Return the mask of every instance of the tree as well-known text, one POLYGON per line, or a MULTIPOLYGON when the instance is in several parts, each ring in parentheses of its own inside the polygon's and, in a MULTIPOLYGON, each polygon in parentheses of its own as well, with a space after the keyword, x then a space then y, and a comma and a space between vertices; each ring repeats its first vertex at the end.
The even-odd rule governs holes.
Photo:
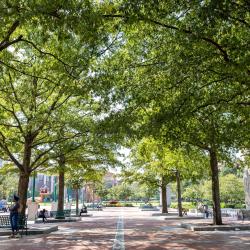
POLYGON ((0 102, 0 127, 1 131, 0 146, 4 159, 12 161, 20 171, 20 176, 18 192, 20 197, 21 207, 21 212, 25 214, 28 181, 31 172, 47 164, 49 160, 50 151, 59 143, 69 139, 66 135, 59 138, 56 134, 59 125, 56 116, 60 110, 76 93, 84 98, 86 93, 90 93, 90 89, 87 81, 83 84, 87 77, 91 60, 94 57, 99 56, 111 49, 113 36, 109 32, 109 22, 102 22, 98 16, 99 6, 89 3, 79 3, 72 1, 50 4, 46 2, 37 4, 33 3, 28 4, 18 1, 5 1, 0 3, 3 12, 1 16, 2 20, 0 31, 1 36, 0 47, 1 80, 0 87, 1 91, 0 102), (102 28, 107 28, 105 32, 102 28))
MULTIPOLYGON (((102 72, 98 77, 99 82, 103 82, 109 94, 102 98, 108 103, 111 99, 125 107, 115 114, 117 121, 130 121, 123 127, 131 133, 135 132, 140 137, 147 135, 163 138, 169 143, 182 144, 191 144, 210 155, 210 166, 212 177, 212 184, 214 208, 214 224, 221 224, 218 172, 218 160, 224 157, 225 152, 229 153, 234 148, 248 147, 246 129, 248 120, 247 111, 249 106, 247 82, 249 71, 246 61, 249 20, 246 3, 232 3, 227 1, 217 2, 190 2, 182 1, 176 6, 175 1, 167 3, 124 1, 119 7, 115 6, 106 16, 107 18, 125 20, 127 25, 124 29, 124 46, 120 46, 102 68, 102 72), (113 86, 107 78, 114 82, 113 86), (240 50, 243 45, 244 51, 240 50)), ((98 90, 96 92, 102 95, 98 90)))
POLYGON ((198 201, 203 199, 204 197, 204 193, 202 188, 201 190, 201 185, 195 184, 187 186, 184 191, 182 196, 183 196, 184 199, 191 199, 193 201, 198 201))
POLYGON ((0 200, 3 199, 13 198, 13 195, 17 193, 18 185, 18 174, 15 172, 8 170, 7 174, 6 172, 1 169, 0 182, 0 200))
POLYGON ((33 63, 37 57, 42 58, 41 66, 46 68, 50 66, 52 70, 74 79, 78 78, 88 72, 89 62, 94 55, 100 56, 109 50, 112 46, 112 40, 110 34, 110 27, 108 19, 104 22, 99 12, 103 7, 103 3, 96 3, 88 1, 79 2, 72 0, 66 1, 59 1, 52 3, 49 1, 38 2, 36 1, 27 3, 15 0, 11 1, 1 1, 0 6, 1 11, 0 46, 0 61, 2 69, 6 68, 16 72, 40 79, 51 79, 53 75, 45 75, 40 71, 32 71, 28 69, 33 63))
POLYGON ((227 174, 229 175, 222 176, 220 179, 221 200, 225 202, 226 203, 235 203, 244 202, 244 188, 242 179, 239 178, 232 174, 227 174))
POLYGON ((56 110, 58 110, 67 103, 71 95, 68 91, 68 86, 60 86, 56 83, 48 82, 9 72, 2 72, 2 77, 0 83, 1 92, 0 93, 0 105, 1 119, 0 124, 1 128, 0 139, 0 147, 3 154, 3 159, 12 161, 20 171, 20 175, 18 193, 20 197, 21 208, 24 213, 27 196, 27 191, 30 173, 47 163, 49 159, 48 153, 59 143, 70 138, 68 137, 63 137, 55 140, 55 137, 49 132, 59 125, 54 114, 56 110))
POLYGON ((71 165, 69 170, 66 175, 66 180, 67 186, 68 186, 74 189, 76 193, 76 215, 78 215, 79 207, 79 205, 78 200, 79 202, 78 190, 86 184, 92 184, 94 189, 94 187, 95 183, 101 182, 105 172, 105 170, 101 168, 98 169, 98 166, 94 166, 81 164, 76 166, 71 165))
POLYGON ((133 192, 133 191, 126 183, 122 183, 118 185, 116 185, 114 186, 109 189, 108 190, 108 195, 109 199, 114 200, 126 200, 130 198, 133 192))
POLYGON ((182 216, 181 200, 180 179, 180 174, 184 178, 194 178, 200 177, 203 173, 204 167, 199 167, 203 165, 204 159, 198 154, 193 154, 194 159, 185 155, 181 150, 172 150, 166 145, 162 143, 151 138, 145 138, 135 146, 134 151, 132 155, 132 163, 134 167, 129 171, 130 175, 138 181, 142 183, 148 183, 148 187, 152 186, 152 190, 156 186, 160 187, 162 191, 162 212, 167 214, 166 185, 173 181, 176 176, 177 181, 179 202, 179 215, 182 216), (202 160, 198 163, 198 159, 202 160))

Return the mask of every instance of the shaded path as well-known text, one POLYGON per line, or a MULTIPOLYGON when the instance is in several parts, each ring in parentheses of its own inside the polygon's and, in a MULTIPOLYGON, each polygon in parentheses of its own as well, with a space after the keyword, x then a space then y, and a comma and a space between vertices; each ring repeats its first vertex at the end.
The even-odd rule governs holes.
POLYGON ((5 236, 0 237, 0 249, 3 250, 33 250, 56 249, 64 250, 93 249, 133 250, 144 249, 150 250, 173 249, 188 249, 211 250, 220 249, 224 250, 229 249, 237 249, 239 250, 250 249, 250 231, 210 232, 192 232, 179 227, 180 220, 164 220, 164 217, 152 217, 150 212, 142 212, 137 208, 107 208, 103 211, 95 212, 93 217, 84 217, 81 222, 67 223, 59 224, 59 231, 46 235, 32 236, 24 237, 21 239, 9 239, 5 236), (120 243, 116 244, 115 238, 120 243))

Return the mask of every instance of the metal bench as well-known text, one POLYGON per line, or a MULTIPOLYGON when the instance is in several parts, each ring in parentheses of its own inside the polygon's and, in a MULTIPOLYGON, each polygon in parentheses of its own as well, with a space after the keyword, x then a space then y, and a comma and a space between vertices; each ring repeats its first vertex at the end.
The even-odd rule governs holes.
POLYGON ((65 209, 67 210, 55 211, 50 211, 50 217, 57 218, 70 217, 71 211, 70 209, 65 209))
MULTIPOLYGON (((18 217, 18 231, 20 234, 22 238, 23 233, 24 229, 27 236, 27 218, 26 214, 25 216, 19 214, 18 217)), ((0 215, 0 228, 11 228, 10 217, 9 215, 0 215)))
POLYGON ((79 208, 77 212, 76 213, 76 209, 71 209, 71 214, 74 215, 79 215, 79 214, 81 210, 79 208))
POLYGON ((242 218, 243 222, 246 218, 246 220, 250 220, 250 210, 242 210, 244 209, 240 210, 240 211, 242 218))

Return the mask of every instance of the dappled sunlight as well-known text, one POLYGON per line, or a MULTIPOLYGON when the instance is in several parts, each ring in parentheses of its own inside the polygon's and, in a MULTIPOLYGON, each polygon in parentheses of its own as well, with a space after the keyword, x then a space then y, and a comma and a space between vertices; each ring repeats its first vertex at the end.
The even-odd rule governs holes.
MULTIPOLYGON (((180 222, 188 220, 188 218, 183 219, 164 220, 164 218, 160 220, 157 216, 152 216, 151 212, 142 212, 137 208, 124 208, 123 210, 116 208, 106 208, 105 211, 95 213, 93 217, 85 218, 81 221, 64 223, 58 223, 59 230, 45 235, 39 235, 25 236, 19 239, 10 239, 6 236, 0 237, 0 250, 14 250, 18 249, 33 250, 58 249, 60 250, 77 249, 100 249, 102 250, 111 249, 114 244, 118 230, 118 222, 120 217, 123 216, 123 226, 120 233, 124 235, 124 244, 126 250, 138 250, 142 249, 153 250, 169 249, 170 250, 206 250, 249 249, 250 241, 250 231, 214 231, 210 232, 202 231, 191 231, 180 227, 180 222)), ((196 219, 198 220, 190 219, 192 223, 203 223, 207 220, 196 219)), ((245 221, 243 224, 250 223, 245 221)))

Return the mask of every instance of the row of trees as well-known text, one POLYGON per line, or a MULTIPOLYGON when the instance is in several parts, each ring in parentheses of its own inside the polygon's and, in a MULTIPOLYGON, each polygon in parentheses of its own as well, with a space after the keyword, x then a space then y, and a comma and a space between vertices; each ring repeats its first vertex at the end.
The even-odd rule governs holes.
MULTIPOLYGON (((119 21, 121 25, 122 44, 112 53, 105 58, 105 62, 100 61, 98 67, 98 87, 96 91, 103 99, 103 103, 109 103, 111 108, 115 101, 121 108, 114 110, 113 114, 117 119, 119 126, 123 123, 123 130, 127 135, 136 134, 138 138, 152 136, 163 144, 170 144, 171 148, 177 149, 186 147, 205 155, 208 159, 212 183, 212 195, 215 224, 222 224, 218 172, 218 161, 232 158, 234 151, 249 149, 248 125, 249 121, 249 64, 247 59, 249 48, 249 21, 248 4, 244 1, 196 1, 192 2, 182 1, 159 2, 151 1, 122 1, 122 5, 114 4, 112 10, 105 15, 113 20, 119 21)), ((158 172, 164 167, 158 166, 158 172)))
MULTIPOLYGON (((221 176, 220 179, 220 194, 221 202, 225 202, 225 206, 232 205, 237 205, 242 206, 243 203, 244 205, 244 199, 245 195, 244 192, 244 188, 242 178, 239 178, 233 174, 227 174, 229 175, 221 176)), ((203 200, 210 201, 212 200, 211 185, 211 181, 209 180, 204 180, 197 184, 189 184, 184 190, 183 194, 183 198, 188 200, 195 201, 203 200)))
POLYGON ((126 181, 127 180, 123 180, 121 183, 112 187, 106 187, 103 185, 99 185, 96 190, 97 195, 103 200, 106 201, 116 200, 119 201, 148 201, 151 199, 156 197, 158 193, 158 189, 157 189, 152 186, 147 186, 147 183, 145 182, 141 184, 135 182, 129 185, 126 181))
MULTIPOLYGON (((180 151, 183 156, 188 151, 195 155, 184 161, 181 167, 195 160, 199 162, 199 156, 203 155, 208 162, 212 181, 212 193, 215 224, 222 224, 220 205, 218 170, 218 161, 232 158, 233 151, 249 149, 248 127, 249 121, 249 20, 248 3, 244 1, 143 1, 126 0, 120 1, 57 1, 53 3, 49 1, 25 3, 16 0, 1 2, 0 55, 1 78, 0 83, 0 140, 1 158, 12 162, 20 171, 19 190, 23 214, 25 209, 28 180, 33 171, 57 165, 62 187, 64 170, 68 164, 78 165, 79 157, 74 154, 84 148, 81 160, 89 162, 113 162, 112 150, 117 143, 129 142, 130 146, 143 138, 154 138, 165 150, 152 156, 159 158, 168 150, 174 150, 173 160, 178 157, 180 151)), ((156 172, 161 172, 165 167, 159 161, 155 167, 156 172)), ((178 164, 174 161, 165 168, 178 168, 178 164)), ((59 208, 63 202, 59 201, 59 208)))
POLYGON ((20 196, 21 212, 25 214, 29 178, 34 171, 50 171, 59 175, 59 190, 58 211, 63 209, 64 176, 66 172, 80 172, 74 168, 83 168, 85 172, 98 171, 108 164, 112 165, 114 161, 114 151, 115 145, 99 125, 100 116, 99 106, 91 90, 92 82, 88 81, 91 63, 95 58, 100 56, 113 46, 109 39, 112 33, 109 29, 109 22, 104 23, 100 19, 99 11, 101 7, 90 2, 64 1, 58 1, 52 4, 48 1, 27 3, 18 1, 1 1, 0 53, 0 65, 1 69, 0 88, 0 147, 1 159, 18 169, 19 173, 18 195, 20 196))

